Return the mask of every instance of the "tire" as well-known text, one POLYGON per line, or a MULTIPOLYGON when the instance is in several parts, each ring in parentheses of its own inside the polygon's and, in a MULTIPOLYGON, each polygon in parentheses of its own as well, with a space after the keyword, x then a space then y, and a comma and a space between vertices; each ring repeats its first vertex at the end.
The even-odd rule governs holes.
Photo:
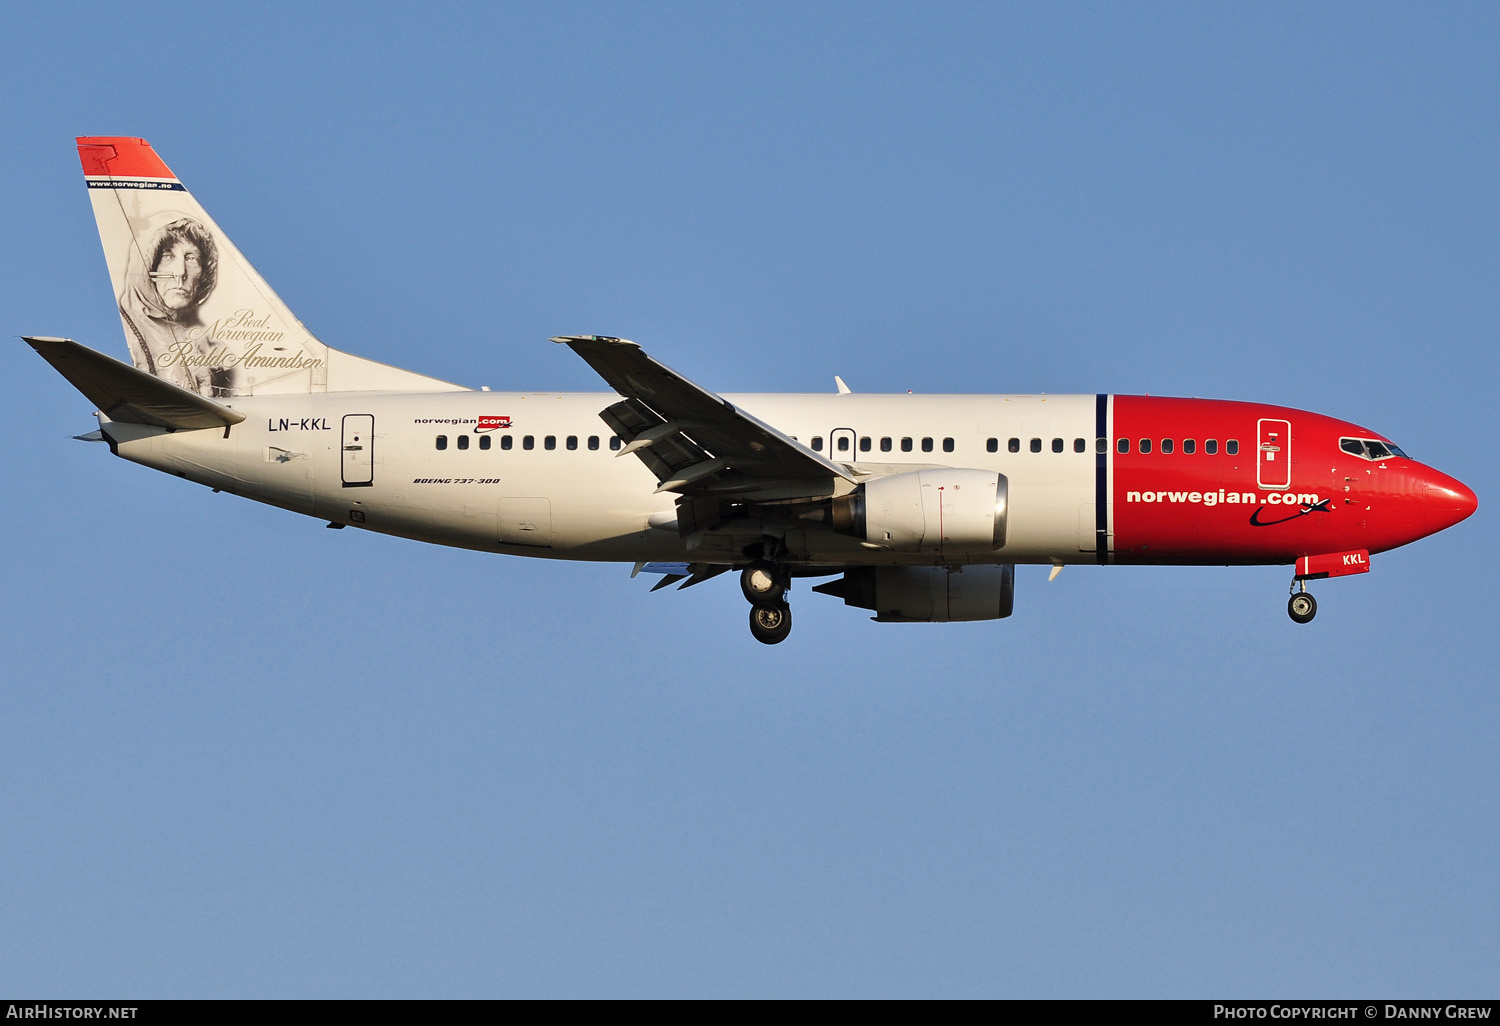
POLYGON ((742 570, 741 579, 742 594, 751 604, 757 606, 775 606, 782 603, 786 587, 786 581, 783 571, 774 563, 764 560, 758 560, 742 570))
POLYGON ((777 606, 752 606, 749 617, 750 629, 753 637, 762 644, 771 645, 778 644, 786 639, 791 631, 792 621, 790 609, 785 604, 777 606))
POLYGON ((1311 622, 1316 615, 1317 605, 1313 595, 1303 592, 1292 595, 1288 603, 1288 614, 1293 621, 1300 624, 1311 622))

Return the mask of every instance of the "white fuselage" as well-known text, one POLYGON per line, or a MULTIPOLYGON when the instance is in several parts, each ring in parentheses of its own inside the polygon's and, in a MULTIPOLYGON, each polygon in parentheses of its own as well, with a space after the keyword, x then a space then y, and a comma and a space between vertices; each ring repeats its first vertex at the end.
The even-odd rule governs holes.
MULTIPOLYGON (((742 547, 762 538, 759 525, 684 538, 677 529, 674 494, 656 493, 657 481, 636 457, 618 455, 599 413, 619 398, 611 393, 464 392, 419 394, 349 393, 237 398, 224 403, 247 417, 233 428, 173 432, 116 422, 105 425, 120 456, 203 484, 329 521, 441 544, 520 555, 603 561, 683 560, 734 561, 742 547), (510 426, 475 430, 498 421, 510 426)), ((1094 550, 1096 397, 1092 395, 837 395, 725 395, 730 402, 857 472, 883 475, 932 465, 1002 471, 1028 500, 1012 512, 1005 545, 982 562, 1069 563, 1094 550), (1005 449, 1008 437, 1047 439, 1045 451, 1019 458, 1005 449), (1052 452, 1053 438, 1065 440, 1063 453, 1052 452)), ((864 565, 939 561, 874 550, 821 525, 792 528, 784 541, 797 562, 864 565)))

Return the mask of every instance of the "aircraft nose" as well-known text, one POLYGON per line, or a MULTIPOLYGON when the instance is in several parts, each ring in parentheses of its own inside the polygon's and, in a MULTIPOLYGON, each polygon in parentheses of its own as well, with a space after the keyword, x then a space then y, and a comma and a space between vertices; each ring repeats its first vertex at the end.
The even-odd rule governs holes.
POLYGON ((1458 523, 1470 516, 1477 510, 1478 500, 1474 492, 1461 482, 1442 473, 1430 470, 1424 475, 1425 517, 1429 531, 1436 532, 1458 523))

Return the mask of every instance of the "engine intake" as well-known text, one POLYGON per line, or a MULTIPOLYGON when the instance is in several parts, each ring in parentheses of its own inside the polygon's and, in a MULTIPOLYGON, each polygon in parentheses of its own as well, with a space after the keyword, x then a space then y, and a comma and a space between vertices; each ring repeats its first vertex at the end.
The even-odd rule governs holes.
POLYGON ((833 529, 894 551, 955 555, 988 554, 1005 545, 1008 502, 1008 483, 1005 476, 992 471, 947 468, 903 473, 875 479, 833 501, 833 529))

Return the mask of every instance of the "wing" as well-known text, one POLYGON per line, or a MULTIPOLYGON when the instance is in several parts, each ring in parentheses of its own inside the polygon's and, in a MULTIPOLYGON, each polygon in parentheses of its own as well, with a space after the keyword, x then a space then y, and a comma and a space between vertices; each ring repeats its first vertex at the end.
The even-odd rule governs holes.
POLYGON ((636 454, 658 479, 658 492, 755 499, 829 495, 838 479, 852 484, 856 479, 849 469, 833 462, 647 356, 636 343, 623 339, 591 336, 561 336, 551 340, 568 345, 625 398, 599 414, 625 444, 619 455, 636 454))

